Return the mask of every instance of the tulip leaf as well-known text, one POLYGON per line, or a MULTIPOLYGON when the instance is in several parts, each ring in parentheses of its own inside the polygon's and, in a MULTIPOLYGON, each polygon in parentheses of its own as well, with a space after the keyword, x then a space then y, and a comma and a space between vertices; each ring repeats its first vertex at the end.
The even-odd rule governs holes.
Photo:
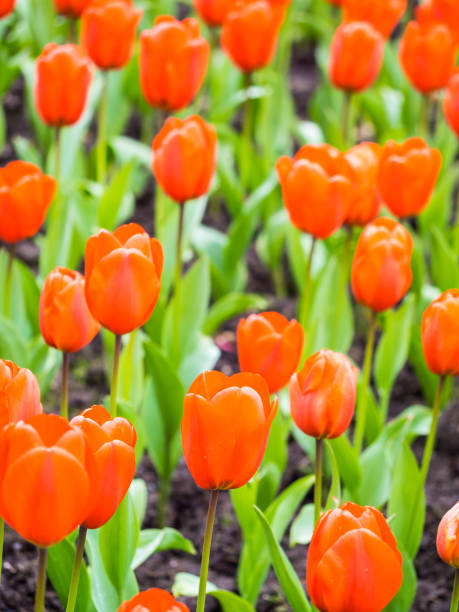
MULTIPOLYGON (((208 581, 206 587, 206 593, 218 600, 223 612, 255 612, 254 608, 245 600, 236 594, 228 591, 218 589, 216 585, 208 581)), ((184 596, 187 597, 197 597, 199 590, 199 577, 190 573, 180 572, 175 576, 174 583, 172 587, 172 594, 176 597, 184 596)))
POLYGON ((303 506, 299 513, 292 523, 290 530, 290 540, 289 542, 291 547, 295 546, 298 544, 305 545, 310 542, 314 528, 314 504, 310 503, 303 506))
POLYGON ((144 520, 146 514, 148 499, 148 491, 146 483, 142 478, 134 478, 131 484, 129 489, 136 513, 139 525, 140 527, 144 520))
POLYGON ((140 531, 138 544, 131 567, 134 570, 150 557, 154 553, 159 551, 172 549, 179 550, 193 554, 196 552, 194 546, 191 541, 186 538, 177 530, 170 528, 162 529, 148 529, 140 531))
POLYGON ((402 555, 403 561, 403 581, 400 589, 394 598, 384 609, 385 612, 406 612, 412 609, 412 604, 415 596, 417 584, 417 576, 413 561, 407 554, 400 543, 398 543, 398 547, 402 555))
POLYGON ((349 441, 345 434, 337 438, 329 440, 328 442, 331 447, 336 458, 343 484, 351 491, 358 488, 362 479, 362 471, 359 463, 359 459, 356 451, 349 441))
POLYGON ((459 272, 457 255, 449 245, 445 236, 438 227, 431 227, 432 247, 432 277, 435 285, 444 291, 452 287, 459 287, 459 272))
POLYGON ((185 389, 188 389, 197 376, 204 370, 212 370, 216 364, 220 356, 220 350, 209 336, 198 334, 196 341, 190 352, 186 354, 179 367, 178 374, 185 389))
POLYGON ((120 168, 115 174, 111 180, 110 184, 105 189, 98 206, 98 225, 102 228, 113 231, 115 227, 124 221, 129 215, 129 210, 126 211, 128 214, 123 214, 123 200, 129 196, 132 202, 126 204, 129 209, 133 206, 132 193, 128 191, 133 170, 134 162, 130 161, 120 168))
POLYGON ((282 590, 287 600, 294 612, 302 612, 309 611, 310 607, 303 588, 299 579, 285 553, 280 546, 273 533, 270 525, 262 511, 256 505, 254 509, 257 514, 262 526, 264 535, 267 543, 272 564, 282 590))
POLYGON ((323 444, 327 451, 330 460, 332 473, 330 489, 325 508, 327 510, 336 507, 340 505, 341 495, 340 472, 333 448, 328 440, 323 440, 323 444))
POLYGON ((108 578, 99 551, 99 539, 100 529, 88 530, 85 550, 88 556, 90 563, 89 570, 91 582, 91 595, 98 612, 113 612, 119 605, 119 599, 114 587, 108 578))
POLYGON ((257 294, 249 293, 230 293, 216 301, 210 309, 206 317, 203 327, 203 332, 208 335, 212 335, 216 333, 223 323, 242 312, 256 310, 254 311, 267 309, 267 300, 263 297, 257 294))

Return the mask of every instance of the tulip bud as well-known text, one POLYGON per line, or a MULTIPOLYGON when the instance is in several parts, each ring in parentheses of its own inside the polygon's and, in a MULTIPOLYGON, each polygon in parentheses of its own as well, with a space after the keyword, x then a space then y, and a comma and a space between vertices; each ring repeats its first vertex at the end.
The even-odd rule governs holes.
POLYGON ((19 368, 15 363, 5 360, 0 360, 0 431, 9 423, 17 422, 21 420, 25 421, 34 415, 42 413, 43 409, 40 399, 40 388, 37 380, 33 373, 29 370, 24 368, 19 368))
POLYGON ((449 27, 457 43, 459 43, 459 5, 457 0, 425 0, 416 7, 416 21, 423 25, 434 22, 441 22, 449 27))
POLYGON ((347 214, 344 223, 347 225, 358 225, 363 226, 372 221, 378 214, 382 204, 381 195, 379 190, 377 181, 381 151, 380 145, 376 143, 364 142, 353 147, 346 152, 344 156, 349 166, 348 177, 352 184, 351 198, 347 214))
POLYGON ((83 12, 87 7, 92 0, 53 0, 54 5, 55 9, 58 13, 66 16, 72 18, 76 18, 80 17, 83 12))
POLYGON ((366 0, 342 0, 343 14, 343 22, 365 22, 370 24, 386 38, 389 38, 393 30, 403 15, 407 7, 407 0, 372 0, 369 2, 366 0))
POLYGON ((421 337, 425 360, 430 371, 440 376, 450 375, 455 376, 459 374, 459 289, 451 289, 443 293, 428 306, 423 315, 421 326, 421 337))
POLYGON ((193 4, 194 8, 199 15, 206 23, 210 27, 221 26, 228 11, 232 5, 232 0, 193 0, 193 4))
POLYGON ((291 322, 284 316, 276 312, 266 312, 251 315, 246 319, 241 319, 237 328, 237 344, 239 364, 241 371, 257 373, 264 377, 268 385, 271 394, 283 388, 288 382, 292 374, 298 366, 301 357, 304 339, 303 327, 294 318, 291 322))
POLYGON ((125 602, 119 607, 117 612, 190 612, 188 607, 184 604, 178 601, 166 591, 158 588, 153 588, 140 592, 128 601, 125 602))
POLYGON ((456 70, 449 80, 447 85, 443 102, 443 109, 446 120, 459 139, 459 70, 456 70))
POLYGON ((456 569, 459 569, 459 541, 458 537, 459 533, 459 501, 442 517, 437 532, 436 545, 438 554, 443 561, 456 569))
POLYGON ((9 14, 14 10, 15 2, 15 0, 0 0, 0 18, 6 17, 9 14))

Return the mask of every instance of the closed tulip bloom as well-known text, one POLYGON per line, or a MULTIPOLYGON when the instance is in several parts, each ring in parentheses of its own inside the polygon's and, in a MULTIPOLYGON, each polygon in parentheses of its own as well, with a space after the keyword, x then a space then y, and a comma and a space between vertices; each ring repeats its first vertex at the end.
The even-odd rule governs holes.
POLYGON ((343 23, 337 28, 332 41, 330 50, 329 73, 330 80, 334 86, 349 92, 357 92, 362 91, 370 87, 378 76, 382 66, 384 51, 384 37, 368 23, 362 22, 343 23))
POLYGON ((217 146, 217 136, 215 128, 196 114, 183 120, 173 117, 169 118, 153 141, 152 171, 157 181, 167 195, 178 203, 183 203, 191 199, 197 198, 207 193, 216 168, 217 146))
POLYGON ((0 18, 6 17, 9 14, 14 10, 15 2, 15 0, 0 0, 0 18))
POLYGON ((426 0, 416 7, 416 21, 422 24, 431 23, 435 21, 439 21, 447 25, 450 29, 457 43, 459 43, 459 5, 456 0, 426 0))
POLYGON ((437 550, 438 554, 443 561, 456 569, 459 569, 459 502, 457 502, 442 518, 438 527, 436 542, 437 550))
POLYGON ((383 148, 380 160, 379 171, 379 187, 384 201, 392 213, 401 218, 419 214, 427 206, 435 187, 440 172, 442 161, 442 155, 438 149, 431 149, 423 139, 416 137, 407 139, 404 143, 399 144, 392 140, 387 141, 383 148))
POLYGON ((369 3, 368 0, 342 0, 343 14, 343 22, 365 22, 370 24, 386 38, 390 37, 393 30, 403 15, 407 7, 407 0, 371 0, 369 3))
POLYGON ((308 552, 306 577, 307 589, 314 606, 323 612, 381 612, 399 591, 403 579, 402 560, 395 538, 381 512, 375 508, 347 502, 342 507, 327 511, 321 516, 314 530, 308 552))
POLYGON ((34 93, 36 109, 43 122, 50 126, 61 127, 75 124, 80 118, 85 108, 89 89, 92 79, 92 73, 89 61, 78 47, 72 44, 59 45, 55 43, 48 43, 43 49, 35 64, 36 72, 36 81, 34 93))
POLYGON ((399 58, 403 71, 413 87, 423 94, 428 94, 446 86, 450 77, 455 69, 457 52, 457 47, 451 31, 448 26, 440 22, 430 22, 423 24, 410 20, 400 41, 399 58))
POLYGON ((347 214, 344 222, 348 225, 356 225, 363 226, 376 218, 380 210, 382 203, 380 191, 378 185, 378 175, 381 150, 380 145, 376 143, 364 142, 353 147, 346 152, 344 156, 349 166, 349 171, 348 176, 351 181, 353 188, 351 192, 351 198, 347 214))
POLYGON ((346 431, 354 415, 358 374, 358 370, 345 355, 326 349, 322 349, 307 359, 299 372, 293 374, 290 381, 289 390, 291 415, 296 425, 306 434, 319 439, 339 437, 346 431))
POLYGON ((25 539, 41 547, 46 547, 58 542, 74 531, 81 524, 87 510, 89 490, 89 480, 85 464, 85 441, 82 432, 70 426, 67 420, 56 415, 40 414, 31 418, 25 423, 21 421, 7 426, 0 435, 0 516, 25 539))
POLYGON ((24 421, 37 414, 41 414, 43 410, 40 398, 40 388, 37 379, 31 371, 25 368, 21 368, 11 361, 5 360, 0 360, 0 431, 8 424, 22 420, 24 421))
POLYGON ((459 374, 459 289, 450 289, 442 294, 429 305, 423 314, 421 328, 421 337, 425 360, 429 369, 435 374, 440 376, 447 375, 455 376, 459 374))
POLYGON ((201 36, 199 24, 194 18, 187 18, 181 21, 170 15, 164 15, 156 18, 152 29, 143 31, 140 36, 140 52, 139 56, 141 89, 146 100, 151 106, 171 111, 177 111, 189 105, 200 89, 204 81, 207 71, 210 53, 209 43, 201 36))
POLYGON ((58 13, 72 18, 76 18, 80 17, 83 12, 92 0, 53 0, 54 5, 55 9, 58 13))
POLYGON ((232 0, 193 0, 193 5, 196 11, 209 27, 221 26, 228 11, 232 4, 232 0))
POLYGON ((351 183, 348 177, 348 165, 343 155, 337 149, 326 144, 320 145, 305 145, 298 151, 293 160, 285 156, 280 157, 276 164, 276 168, 281 186, 284 204, 289 214, 291 222, 298 228, 313 235, 317 238, 327 238, 341 226, 348 212, 352 191, 351 183))
POLYGON ((121 417, 111 418, 107 410, 102 405, 96 405, 84 411, 70 422, 71 426, 77 428, 83 432, 90 454, 89 464, 90 490, 88 511, 82 523, 86 527, 92 529, 98 528, 105 524, 113 515, 126 494, 133 479, 136 465, 135 458, 136 431, 129 421, 121 417))
POLYGON ((99 331, 100 327, 91 314, 87 305, 85 294, 85 282, 83 276, 79 273, 62 267, 58 267, 46 277, 41 293, 39 307, 39 320, 41 333, 46 343, 51 346, 65 352, 75 352, 80 350, 92 341, 95 336, 99 331))
POLYGON ((182 445, 185 461, 197 485, 204 489, 221 490, 237 488, 247 483, 257 470, 263 458, 271 425, 277 410, 277 399, 270 403, 269 389, 264 379, 259 374, 241 373, 228 377, 216 370, 203 373, 196 378, 185 397, 183 418, 181 423, 182 445))
POLYGON ((45 219, 47 211, 53 200, 56 190, 56 182, 54 178, 45 174, 34 164, 21 161, 15 161, 7 164, 4 168, 0 168, 0 239, 5 242, 12 243, 34 236, 39 230, 45 219))
POLYGON ((257 373, 264 377, 268 385, 270 393, 274 393, 285 386, 298 366, 301 357, 304 339, 303 327, 294 319, 290 321, 284 316, 276 312, 265 312, 258 314, 252 314, 246 319, 241 319, 237 328, 237 346, 239 363, 241 371, 257 373))
POLYGON ((143 15, 143 10, 135 8, 132 0, 92 0, 81 16, 81 40, 84 48, 96 66, 101 70, 120 69, 124 67, 132 57, 135 45, 137 28, 143 15))
POLYGON ((377 312, 383 311, 396 305, 409 289, 412 279, 412 273, 410 264, 413 247, 413 241, 411 236, 404 226, 389 218, 381 217, 366 226, 359 237, 354 254, 351 271, 351 282, 354 295, 357 302, 366 306, 377 312))
POLYGON ((118 609, 118 612, 190 612, 188 607, 184 604, 178 601, 168 592, 158 588, 153 588, 140 592, 128 601, 124 602, 118 609))
POLYGON ((130 332, 146 323, 152 313, 160 292, 163 263, 163 252, 161 244, 158 240, 149 236, 141 226, 133 223, 118 227, 113 233, 103 230, 88 239, 85 250, 85 289, 88 306, 94 318, 103 326, 118 335, 130 332))
POLYGON ((443 102, 443 109, 446 120, 450 127, 456 134, 459 139, 459 70, 456 70, 450 79, 447 85, 443 102))
POLYGON ((222 26, 221 37, 221 47, 235 65, 243 72, 250 72, 262 68, 270 63, 274 56, 277 46, 279 33, 285 14, 288 3, 276 2, 268 0, 235 0, 227 13, 222 26))

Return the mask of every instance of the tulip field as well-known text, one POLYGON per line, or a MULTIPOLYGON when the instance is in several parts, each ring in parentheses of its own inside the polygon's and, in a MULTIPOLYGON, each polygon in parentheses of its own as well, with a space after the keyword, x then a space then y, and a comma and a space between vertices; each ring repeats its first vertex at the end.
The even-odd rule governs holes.
POLYGON ((459 612, 459 422, 456 380, 459 368, 459 0, 0 0, 0 599, 2 612, 459 612))

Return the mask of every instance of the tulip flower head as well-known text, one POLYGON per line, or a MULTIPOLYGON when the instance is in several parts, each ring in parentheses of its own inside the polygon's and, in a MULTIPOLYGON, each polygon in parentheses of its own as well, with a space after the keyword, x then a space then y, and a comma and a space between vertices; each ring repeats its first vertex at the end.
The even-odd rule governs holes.
POLYGON ((8 15, 14 10, 15 4, 15 0, 0 0, 0 18, 6 17, 8 15))
POLYGON ((135 45, 137 29, 143 14, 142 9, 136 9, 132 0, 93 0, 84 11, 81 20, 81 41, 83 47, 96 66, 101 70, 120 69, 124 67, 132 57, 135 45))
POLYGON ((11 361, 4 360, 0 360, 0 431, 9 423, 20 421, 25 421, 34 415, 42 413, 43 409, 40 399, 40 388, 37 379, 31 371, 25 368, 21 368, 11 361))
POLYGON ((195 379, 185 397, 183 418, 181 423, 182 445, 185 461, 197 485, 203 489, 220 490, 238 488, 247 483, 257 470, 263 458, 271 425, 277 410, 277 399, 270 402, 269 389, 264 379, 259 374, 241 373, 228 377, 216 370, 203 373, 195 379))
POLYGON ((228 11, 232 4, 232 0, 193 0, 193 4, 194 8, 199 15, 206 23, 210 27, 221 26, 228 11))
POLYGON ((143 31, 140 36, 140 53, 139 57, 141 89, 146 100, 151 106, 171 111, 176 111, 188 106, 199 91, 204 81, 208 66, 210 51, 210 47, 207 41, 201 36, 199 24, 194 18, 187 18, 181 21, 170 15, 164 15, 156 18, 152 29, 143 31))
POLYGON ((348 225, 356 225, 363 226, 370 222, 377 217, 382 204, 381 196, 377 181, 381 151, 380 145, 376 143, 364 142, 353 147, 346 152, 344 156, 349 166, 348 176, 351 181, 353 187, 348 212, 344 222, 348 225))
POLYGON ((274 393, 285 386, 298 366, 301 357, 304 339, 303 327, 294 319, 290 321, 280 313, 274 312, 265 312, 258 314, 252 314, 246 319, 240 319, 237 330, 237 344, 239 363, 241 371, 257 373, 264 377, 268 385, 270 393, 274 393))
POLYGON ((281 186, 284 204, 288 211, 291 222, 298 228, 313 235, 317 238, 327 238, 341 226, 347 215, 352 192, 352 187, 348 176, 348 165, 343 155, 337 149, 326 144, 320 145, 305 145, 298 151, 293 160, 285 156, 280 157, 276 164, 276 168, 281 186))
POLYGON ((292 418, 301 431, 318 439, 339 437, 346 431, 354 415, 358 374, 358 370, 345 355, 327 349, 323 349, 308 358, 300 371, 292 375, 289 386, 290 402, 292 418))
POLYGON ((54 178, 44 174, 35 164, 21 161, 12 161, 0 170, 0 239, 10 244, 34 236, 39 230, 45 219, 47 211, 53 200, 56 190, 56 182, 54 178))
POLYGON ((459 569, 459 502, 457 502, 443 517, 440 522, 437 532, 436 545, 438 554, 443 561, 456 569, 459 569))
POLYGON ((459 43, 459 5, 456 0, 425 0, 416 7, 416 21, 422 24, 437 22, 441 22, 449 27, 457 43, 459 43))
POLYGON ((447 122, 459 139, 459 70, 456 70, 453 74, 448 82, 445 92, 445 96, 443 102, 443 110, 447 122))
POLYGON ((333 612, 381 612, 397 593, 403 581, 402 557, 397 547, 396 541, 383 515, 376 508, 368 506, 363 507, 349 502, 338 508, 328 511, 321 516, 315 527, 308 551, 306 580, 308 593, 315 607, 322 611, 333 612))
POLYGON ((411 236, 404 226, 389 218, 380 217, 365 227, 358 240, 353 259, 351 273, 352 290, 357 301, 377 312, 386 310, 396 305, 409 289, 412 280, 411 261, 413 242, 411 236))
POLYGON ((153 141, 152 171, 157 181, 167 195, 178 203, 197 198, 207 193, 216 168, 217 146, 217 136, 215 128, 196 114, 183 120, 173 117, 169 118, 153 141))
POLYGON ((428 204, 435 187, 440 172, 442 161, 442 155, 438 149, 431 149, 422 138, 414 137, 408 139, 400 145, 392 140, 387 141, 383 148, 380 160, 378 181, 381 194, 385 203, 393 214, 401 218, 419 214, 428 204))
POLYGON ((341 24, 335 32, 330 49, 329 78, 334 86, 349 92, 357 92, 362 91, 370 87, 378 76, 382 66, 384 51, 384 37, 367 22, 351 22, 341 24))
POLYGON ((100 327, 91 314, 86 301, 85 292, 85 284, 83 276, 79 273, 62 267, 58 267, 47 276, 40 295, 39 315, 40 330, 45 341, 48 345, 65 352, 75 352, 80 350, 92 341, 99 331, 100 327))
POLYGON ((190 612, 188 607, 184 604, 178 601, 166 591, 158 588, 153 588, 140 592, 131 599, 125 602, 119 607, 117 612, 190 612))
POLYGON ((53 0, 54 5, 55 9, 58 13, 66 16, 72 18, 79 18, 83 12, 92 0, 53 0))
POLYGON ((88 239, 85 250, 85 289, 88 306, 93 316, 100 324, 116 334, 120 335, 141 327, 150 317, 156 304, 160 292, 163 261, 163 252, 161 244, 158 240, 149 236, 141 226, 131 223, 118 228, 112 233, 102 230, 88 239))
POLYGON ((405 12, 408 4, 407 0, 372 0, 369 2, 366 0, 342 0, 343 14, 343 22, 365 22, 370 24, 386 38, 390 37, 393 30, 405 12))
POLYGON ((425 360, 430 371, 440 376, 450 375, 455 376, 459 374, 459 289, 450 289, 443 293, 428 306, 423 315, 421 326, 421 337, 425 360))

